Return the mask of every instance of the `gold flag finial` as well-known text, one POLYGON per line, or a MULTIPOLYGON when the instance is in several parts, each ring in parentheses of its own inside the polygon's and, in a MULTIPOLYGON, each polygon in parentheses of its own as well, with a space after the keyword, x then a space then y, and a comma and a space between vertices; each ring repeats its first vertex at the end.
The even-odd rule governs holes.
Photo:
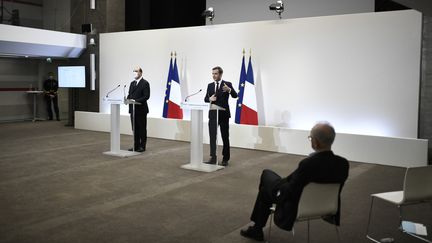
POLYGON ((174 54, 175 58, 177 55, 177 53, 175 51, 174 54))
POLYGON ((252 55, 252 51, 250 47, 250 57, 252 55))
POLYGON ((242 52, 244 57, 245 53, 245 49, 243 47, 243 51, 242 52))
POLYGON ((171 59, 173 57, 173 53, 172 50, 170 56, 171 54, 171 59))

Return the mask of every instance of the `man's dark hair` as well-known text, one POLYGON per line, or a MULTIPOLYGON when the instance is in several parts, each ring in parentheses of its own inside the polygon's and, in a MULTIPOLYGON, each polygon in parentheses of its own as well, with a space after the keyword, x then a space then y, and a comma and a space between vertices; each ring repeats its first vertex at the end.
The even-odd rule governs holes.
POLYGON ((223 74, 223 69, 219 66, 215 66, 217 67, 212 68, 212 70, 218 70, 219 75, 220 74, 223 74))

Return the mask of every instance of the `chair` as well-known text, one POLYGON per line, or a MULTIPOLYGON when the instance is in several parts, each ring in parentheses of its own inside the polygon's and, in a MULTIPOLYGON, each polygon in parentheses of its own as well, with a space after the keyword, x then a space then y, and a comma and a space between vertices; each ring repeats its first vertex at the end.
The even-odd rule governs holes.
MULTIPOLYGON (((308 242, 310 242, 310 220, 323 218, 323 217, 336 215, 338 209, 340 184, 328 183, 329 184, 317 183, 308 183, 304 188, 300 198, 297 215, 296 222, 307 221, 308 242)), ((268 238, 270 239, 271 233, 271 227, 273 214, 275 210, 275 205, 271 209, 270 223, 269 228, 268 238)), ((339 232, 337 226, 335 225, 338 242, 340 242, 339 232)), ((294 228, 292 232, 294 236, 294 228)))
POLYGON ((397 206, 399 210, 400 229, 402 232, 427 242, 432 243, 431 241, 425 238, 420 236, 403 230, 402 225, 402 206, 424 203, 425 202, 432 202, 432 166, 422 166, 424 167, 407 168, 404 180, 403 191, 399 191, 379 193, 371 195, 371 204, 370 208, 367 228, 366 237, 373 242, 380 243, 380 241, 371 237, 369 234, 370 224, 373 206, 373 203, 375 198, 384 200, 393 204, 397 206))

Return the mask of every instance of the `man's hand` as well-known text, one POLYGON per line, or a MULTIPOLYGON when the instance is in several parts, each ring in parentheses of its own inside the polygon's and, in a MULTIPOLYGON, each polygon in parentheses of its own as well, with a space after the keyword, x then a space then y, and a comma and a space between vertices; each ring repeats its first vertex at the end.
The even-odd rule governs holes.
POLYGON ((216 98, 215 94, 214 94, 208 99, 213 102, 217 100, 217 96, 216 98))
POLYGON ((224 92, 232 93, 231 92, 231 90, 226 84, 225 82, 222 88, 224 92))

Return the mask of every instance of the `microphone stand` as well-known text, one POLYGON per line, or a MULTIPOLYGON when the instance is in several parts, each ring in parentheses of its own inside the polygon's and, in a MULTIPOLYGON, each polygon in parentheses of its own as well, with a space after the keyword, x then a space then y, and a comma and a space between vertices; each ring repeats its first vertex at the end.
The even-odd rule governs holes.
POLYGON ((201 89, 197 92, 187 96, 184 101, 187 102, 188 98, 192 97, 192 96, 196 95, 202 91, 202 89, 201 89))
MULTIPOLYGON (((219 123, 218 125, 219 119, 219 109, 217 108, 215 109, 216 115, 216 125, 215 123, 216 129, 216 139, 215 143, 216 143, 215 149, 216 163, 214 164, 219 165, 218 162, 217 150, 218 146, 218 131, 219 123)), ((216 97, 217 95, 218 90, 216 90, 214 94, 216 97)), ((212 104, 216 104, 212 102, 214 101, 210 101, 210 107, 211 105, 212 104)))
POLYGON ((116 89, 120 87, 120 83, 119 85, 110 91, 106 94, 105 98, 108 98, 109 94, 116 90, 116 89))
POLYGON ((124 98, 124 102, 126 102, 126 95, 125 90, 126 86, 125 84, 123 88, 124 98))

